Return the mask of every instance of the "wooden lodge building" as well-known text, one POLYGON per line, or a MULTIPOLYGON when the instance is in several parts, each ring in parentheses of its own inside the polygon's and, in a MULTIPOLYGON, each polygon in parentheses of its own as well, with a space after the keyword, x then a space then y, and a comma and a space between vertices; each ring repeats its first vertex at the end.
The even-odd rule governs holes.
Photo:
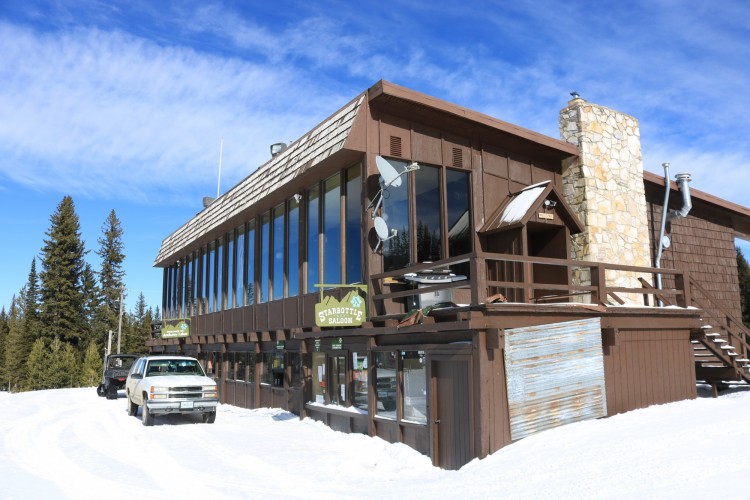
POLYGON ((277 407, 321 421, 339 431, 363 433, 406 444, 430 456, 437 466, 454 469, 534 432, 575 421, 606 416, 652 405, 696 397, 696 381, 748 380, 748 331, 742 325, 734 237, 750 239, 750 210, 691 188, 683 175, 666 190, 665 178, 643 171, 638 124, 634 118, 574 97, 560 113, 561 141, 384 81, 379 81, 294 143, 273 145, 271 159, 164 239, 154 265, 164 269, 163 326, 148 343, 152 353, 185 353, 199 358, 219 382, 222 402, 247 408, 277 407), (663 205, 669 193, 662 232, 663 205))

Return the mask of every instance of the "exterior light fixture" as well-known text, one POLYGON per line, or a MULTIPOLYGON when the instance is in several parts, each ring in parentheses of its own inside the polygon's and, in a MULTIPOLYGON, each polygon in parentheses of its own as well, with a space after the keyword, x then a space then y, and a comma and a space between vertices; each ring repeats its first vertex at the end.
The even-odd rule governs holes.
POLYGON ((286 144, 282 142, 278 143, 275 143, 270 146, 270 152, 272 157, 275 157, 287 148, 286 144))

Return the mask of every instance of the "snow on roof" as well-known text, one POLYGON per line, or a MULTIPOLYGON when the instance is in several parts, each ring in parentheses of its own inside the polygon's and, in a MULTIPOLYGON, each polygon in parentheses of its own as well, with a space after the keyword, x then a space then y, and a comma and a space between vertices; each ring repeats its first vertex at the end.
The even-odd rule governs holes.
POLYGON ((550 181, 546 181, 527 187, 515 195, 506 207, 501 216, 499 224, 509 224, 517 222, 521 220, 548 185, 550 181))

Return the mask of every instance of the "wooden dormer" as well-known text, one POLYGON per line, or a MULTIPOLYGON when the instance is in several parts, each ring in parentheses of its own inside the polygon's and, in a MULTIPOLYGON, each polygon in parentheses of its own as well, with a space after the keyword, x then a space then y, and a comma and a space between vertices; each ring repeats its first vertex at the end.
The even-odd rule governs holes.
MULTIPOLYGON (((483 252, 560 259, 566 260, 570 258, 571 235, 583 232, 584 228, 576 215, 552 182, 544 181, 512 194, 503 200, 478 231, 483 252)), ((536 264, 504 263, 496 268, 488 270, 491 278, 500 281, 522 281, 529 273, 533 283, 570 284, 570 276, 566 267, 544 264, 536 264)), ((502 292, 508 295, 509 300, 525 301, 532 298, 518 296, 521 290, 507 289, 502 292)), ((547 294, 544 290, 537 290, 534 295, 538 298, 547 294)))

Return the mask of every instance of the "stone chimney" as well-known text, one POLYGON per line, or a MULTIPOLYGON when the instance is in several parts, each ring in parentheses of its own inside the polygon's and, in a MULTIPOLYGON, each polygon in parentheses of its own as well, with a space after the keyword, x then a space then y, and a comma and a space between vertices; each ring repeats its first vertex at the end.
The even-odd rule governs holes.
MULTIPOLYGON (((585 227, 585 232, 573 237, 571 259, 637 266, 652 266, 651 259, 639 126, 635 118, 586 101, 573 92, 574 97, 560 113, 559 122, 562 139, 579 147, 581 157, 568 161, 563 167, 563 183, 565 197, 585 227)), ((607 274, 608 286, 641 287, 637 279, 641 274, 618 272, 607 274)), ((580 283, 589 282, 586 276, 578 276, 580 283)), ((631 296, 628 301, 638 300, 631 296)))

